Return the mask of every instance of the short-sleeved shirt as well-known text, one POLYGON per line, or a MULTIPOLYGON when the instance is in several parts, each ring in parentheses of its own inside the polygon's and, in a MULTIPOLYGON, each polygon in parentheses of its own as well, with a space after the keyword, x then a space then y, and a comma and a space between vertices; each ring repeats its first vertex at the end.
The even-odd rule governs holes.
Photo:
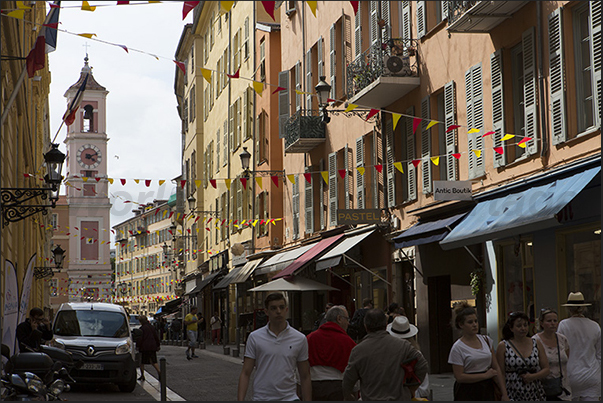
MULTIPOLYGON (((197 331, 197 328, 198 322, 194 322, 196 323, 188 324, 186 328, 187 330, 188 331, 197 331)), ((196 315, 190 313, 186 315, 184 320, 185 322, 195 320, 197 319, 196 315)))
POLYGON ((462 366, 464 369, 463 373, 481 373, 486 371, 492 366, 492 355, 490 346, 493 344, 491 337, 478 335, 481 345, 480 349, 473 348, 467 345, 459 339, 454 344, 451 349, 448 360, 448 364, 462 366))
POLYGON ((245 356, 255 360, 256 373, 253 383, 253 401, 279 400, 290 401, 299 399, 296 392, 297 388, 297 363, 308 360, 308 346, 306 336, 288 325, 278 336, 269 329, 268 325, 256 330, 249 335, 245 350, 245 356))

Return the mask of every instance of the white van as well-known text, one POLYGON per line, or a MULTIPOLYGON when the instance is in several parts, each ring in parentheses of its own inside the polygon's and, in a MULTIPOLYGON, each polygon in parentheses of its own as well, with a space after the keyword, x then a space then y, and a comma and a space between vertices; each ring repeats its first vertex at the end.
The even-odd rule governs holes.
POLYGON ((77 383, 112 383, 117 384, 122 392, 131 392, 135 389, 136 383, 135 349, 129 324, 129 317, 122 306, 108 303, 65 303, 61 305, 54 318, 53 327, 54 337, 50 345, 62 348, 72 353, 74 361, 80 360, 84 361, 84 365, 79 369, 75 369, 70 373, 77 383))

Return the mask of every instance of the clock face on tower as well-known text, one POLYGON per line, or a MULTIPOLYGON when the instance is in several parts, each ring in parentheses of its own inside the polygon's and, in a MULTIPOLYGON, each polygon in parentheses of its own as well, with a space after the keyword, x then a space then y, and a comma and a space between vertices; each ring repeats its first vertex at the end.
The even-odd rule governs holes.
POLYGON ((100 149, 94 145, 87 144, 80 147, 77 152, 77 161, 83 168, 88 169, 93 169, 99 166, 102 160, 102 155, 100 149))

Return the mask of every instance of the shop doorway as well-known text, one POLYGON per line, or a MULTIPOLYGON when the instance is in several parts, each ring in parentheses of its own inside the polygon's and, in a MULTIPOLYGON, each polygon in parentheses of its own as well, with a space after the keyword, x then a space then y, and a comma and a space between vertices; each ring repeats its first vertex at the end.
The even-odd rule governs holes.
POLYGON ((449 352, 452 346, 452 341, 453 337, 451 323, 452 316, 451 301, 451 280, 449 274, 444 276, 436 276, 428 278, 428 300, 429 322, 429 332, 430 366, 432 373, 441 373, 452 372, 452 368, 448 361, 449 352))

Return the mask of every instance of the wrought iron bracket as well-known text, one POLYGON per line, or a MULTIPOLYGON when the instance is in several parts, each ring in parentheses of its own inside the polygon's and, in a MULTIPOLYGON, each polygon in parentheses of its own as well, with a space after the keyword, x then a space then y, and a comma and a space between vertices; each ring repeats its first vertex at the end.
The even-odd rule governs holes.
POLYGON ((35 278, 39 280, 40 279, 49 278, 53 277, 54 273, 53 269, 50 267, 34 267, 34 271, 33 274, 35 278))
POLYGON ((47 208, 56 207, 55 202, 48 205, 40 205, 24 204, 24 202, 40 197, 43 201, 49 199, 49 188, 1 188, 1 206, 3 221, 5 226, 12 222, 17 222, 22 220, 39 212, 44 215, 48 214, 47 208))

